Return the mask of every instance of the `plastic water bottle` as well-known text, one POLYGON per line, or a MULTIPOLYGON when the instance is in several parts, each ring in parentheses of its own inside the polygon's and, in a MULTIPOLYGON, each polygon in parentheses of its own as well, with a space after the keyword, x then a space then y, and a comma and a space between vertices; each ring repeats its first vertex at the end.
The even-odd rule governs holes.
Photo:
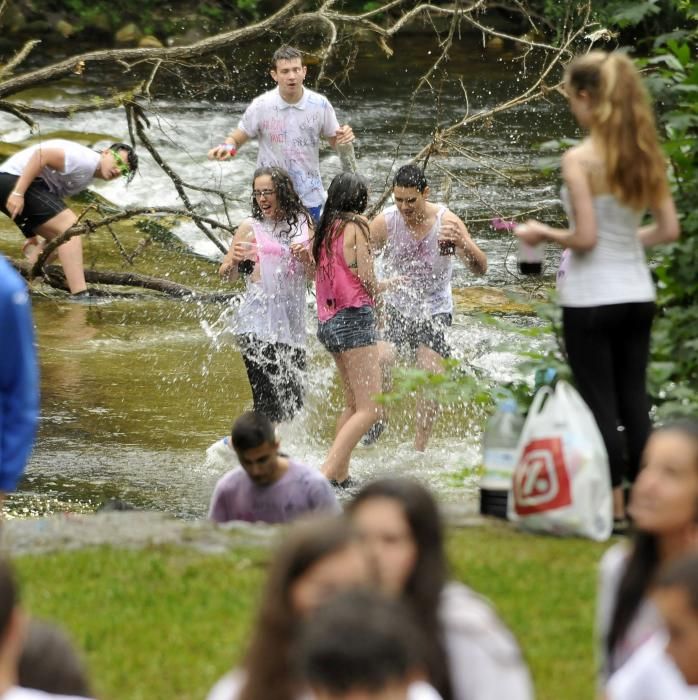
POLYGON ((506 519, 508 493, 511 486, 512 476, 516 463, 518 441, 524 422, 523 416, 519 413, 516 401, 512 399, 506 399, 499 404, 497 412, 488 420, 483 439, 483 458, 484 472, 480 482, 480 513, 506 519))

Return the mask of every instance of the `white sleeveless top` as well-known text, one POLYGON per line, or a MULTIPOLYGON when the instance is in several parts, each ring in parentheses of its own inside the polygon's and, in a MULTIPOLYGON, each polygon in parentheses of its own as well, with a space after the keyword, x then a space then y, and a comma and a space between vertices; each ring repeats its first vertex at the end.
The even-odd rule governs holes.
POLYGON ((309 240, 307 220, 303 219, 289 234, 287 222, 271 223, 250 218, 246 221, 251 224, 257 246, 257 264, 260 268, 260 280, 252 282, 250 275, 246 277, 246 288, 236 314, 231 316, 231 330, 236 334, 251 334, 268 343, 279 343, 304 348, 306 336, 306 277, 303 265, 292 256, 290 250, 291 243, 304 243, 309 240))
MULTIPOLYGON (((590 251, 570 251, 569 259, 564 276, 559 283, 559 300, 562 307, 586 307, 635 302, 648 302, 656 300, 656 293, 649 269, 646 262, 645 252, 637 234, 643 214, 622 204, 611 193, 592 197, 598 233, 596 246, 590 251)), ((575 226, 572 209, 567 189, 563 187, 561 193, 562 202, 568 216, 571 229, 575 226)))
POLYGON ((453 256, 443 256, 439 254, 438 235, 442 219, 447 209, 443 204, 439 206, 434 225, 423 239, 417 241, 394 205, 384 210, 387 232, 387 239, 383 256, 383 277, 405 276, 405 280, 402 284, 387 291, 382 295, 385 301, 396 308, 400 313, 411 318, 429 317, 441 313, 451 313, 453 309, 451 283, 453 256))

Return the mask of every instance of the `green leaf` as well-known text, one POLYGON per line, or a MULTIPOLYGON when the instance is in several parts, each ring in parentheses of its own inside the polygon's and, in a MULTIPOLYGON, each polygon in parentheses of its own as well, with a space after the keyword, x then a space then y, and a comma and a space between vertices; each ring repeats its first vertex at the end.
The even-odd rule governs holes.
POLYGON ((657 0, 649 0, 645 2, 632 2, 624 4, 621 9, 612 16, 612 20, 618 24, 621 28, 632 25, 637 25, 647 17, 659 13, 660 9, 657 5, 657 0))

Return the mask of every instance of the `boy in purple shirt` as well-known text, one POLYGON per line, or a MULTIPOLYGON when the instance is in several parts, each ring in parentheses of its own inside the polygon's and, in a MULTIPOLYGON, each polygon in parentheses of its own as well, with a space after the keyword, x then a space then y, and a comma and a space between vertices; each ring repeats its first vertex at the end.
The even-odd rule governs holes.
POLYGON ((217 483, 212 496, 208 518, 219 523, 235 520, 274 523, 287 522, 313 510, 339 514, 340 508, 329 482, 319 471, 278 453, 280 442, 276 439, 273 425, 265 416, 254 412, 245 412, 234 422, 232 429, 231 442, 241 466, 226 473, 217 483))

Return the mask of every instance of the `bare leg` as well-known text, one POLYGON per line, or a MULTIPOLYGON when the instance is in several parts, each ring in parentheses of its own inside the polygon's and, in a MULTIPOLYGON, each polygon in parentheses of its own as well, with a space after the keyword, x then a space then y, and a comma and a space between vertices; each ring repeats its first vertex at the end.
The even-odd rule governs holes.
POLYGON ((363 435, 381 415, 381 410, 373 397, 380 392, 381 385, 377 346, 372 345, 346 351, 337 355, 333 355, 342 375, 346 377, 345 384, 353 397, 355 409, 339 430, 323 466, 322 471, 328 479, 335 479, 341 482, 347 478, 351 452, 363 435))
MULTIPOLYGON (((415 438, 415 450, 419 452, 425 451, 435 421, 439 412, 438 404, 419 395, 416 405, 415 438)), ((442 357, 434 351, 421 344, 417 350, 417 366, 421 369, 433 373, 443 373, 442 357)))
MULTIPOLYGON (((75 294, 86 289, 83 265, 82 242, 80 236, 75 236, 58 248, 57 253, 63 269, 70 292, 75 294)), ((77 222, 77 216, 67 208, 37 228, 35 232, 49 241, 65 232, 77 222)))

